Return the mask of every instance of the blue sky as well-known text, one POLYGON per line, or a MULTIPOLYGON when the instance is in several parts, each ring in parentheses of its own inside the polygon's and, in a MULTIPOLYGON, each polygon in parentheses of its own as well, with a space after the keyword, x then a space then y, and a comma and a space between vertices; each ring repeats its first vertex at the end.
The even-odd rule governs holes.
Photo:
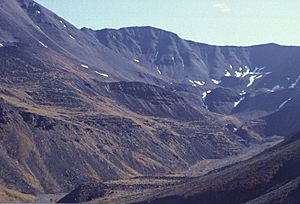
POLYGON ((221 45, 248 45, 272 42, 287 45, 300 45, 300 0, 198 0, 35 0, 39 3, 53 11, 79 28, 83 27, 87 27, 95 29, 112 28, 117 28, 131 26, 153 26, 174 32, 183 38, 205 43, 221 45))

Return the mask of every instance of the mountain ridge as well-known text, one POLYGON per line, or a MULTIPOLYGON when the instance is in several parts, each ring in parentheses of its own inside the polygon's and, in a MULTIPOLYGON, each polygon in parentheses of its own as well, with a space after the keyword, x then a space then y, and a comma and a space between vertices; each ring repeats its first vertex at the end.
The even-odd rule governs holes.
POLYGON ((153 29, 163 31, 176 35, 184 40, 189 42, 194 43, 211 46, 222 47, 237 47, 244 48, 257 46, 261 46, 272 45, 286 47, 300 47, 299 45, 290 45, 282 44, 274 42, 268 42, 256 44, 246 45, 229 45, 231 44, 226 45, 222 45, 211 43, 207 43, 190 39, 180 37, 180 35, 170 30, 168 30, 158 27, 150 25, 134 25, 130 26, 115 28, 109 28, 111 27, 105 28, 95 28, 83 27, 78 29, 83 30, 102 31, 107 31, 105 30, 112 31, 117 31, 125 29, 132 29, 136 28, 149 29, 153 29))

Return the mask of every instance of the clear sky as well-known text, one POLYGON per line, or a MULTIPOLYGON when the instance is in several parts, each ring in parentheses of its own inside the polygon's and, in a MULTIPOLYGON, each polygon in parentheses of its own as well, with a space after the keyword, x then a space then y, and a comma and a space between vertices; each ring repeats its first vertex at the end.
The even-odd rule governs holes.
POLYGON ((248 45, 272 42, 287 45, 300 45, 300 0, 195 0, 36 0, 36 1, 54 12, 79 28, 83 27, 87 27, 95 29, 112 28, 118 28, 130 26, 153 26, 174 32, 183 38, 205 43, 221 45, 248 45))

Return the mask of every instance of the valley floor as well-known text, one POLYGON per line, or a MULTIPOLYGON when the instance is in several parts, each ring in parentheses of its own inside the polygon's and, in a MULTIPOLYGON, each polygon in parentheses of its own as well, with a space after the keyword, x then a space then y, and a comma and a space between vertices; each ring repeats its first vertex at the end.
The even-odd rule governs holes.
MULTIPOLYGON (((265 150, 274 146, 283 141, 283 138, 279 136, 275 136, 267 139, 264 143, 258 144, 254 144, 244 149, 242 153, 238 155, 228 157, 224 159, 210 160, 204 160, 194 165, 187 171, 181 174, 156 176, 145 176, 127 179, 110 181, 105 182, 100 185, 103 185, 100 190, 96 184, 86 184, 79 187, 80 191, 72 195, 72 193, 63 198, 60 202, 83 202, 88 200, 92 203, 128 203, 135 202, 136 199, 140 197, 147 197, 146 195, 151 193, 158 188, 163 188, 175 186, 196 178, 198 178, 215 170, 243 161, 247 160, 259 154, 265 150), (99 198, 102 191, 109 192, 99 198), (96 200, 90 199, 94 197, 96 200)), ((47 197, 56 200, 60 197, 58 195, 47 197)))

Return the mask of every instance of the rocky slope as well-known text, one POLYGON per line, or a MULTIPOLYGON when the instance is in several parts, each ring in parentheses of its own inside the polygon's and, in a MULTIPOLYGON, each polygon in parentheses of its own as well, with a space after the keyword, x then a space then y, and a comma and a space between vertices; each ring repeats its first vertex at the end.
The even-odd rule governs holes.
POLYGON ((28 202, 34 202, 36 199, 36 197, 28 194, 21 193, 17 191, 10 189, 7 188, 1 185, 0 186, 0 202, 3 203, 11 203, 28 202))
POLYGON ((300 164, 299 152, 300 150, 300 138, 299 133, 289 140, 276 147, 248 161, 222 170, 211 174, 203 178, 187 183, 175 188, 173 192, 169 188, 166 192, 167 196, 153 200, 151 203, 182 203, 186 202, 191 203, 197 203, 201 202, 208 203, 286 203, 299 203, 300 177, 298 169, 300 164), (208 182, 213 184, 209 186, 203 185, 208 182), (176 191, 176 195, 172 194, 176 191))
POLYGON ((26 110, 12 106, 6 102, 1 101, 1 132, 1 178, 4 184, 24 192, 37 194, 41 192, 54 193, 70 190, 81 183, 88 181, 113 179, 146 174, 154 175, 180 172, 187 168, 194 163, 204 158, 222 158, 227 155, 235 154, 243 147, 242 140, 224 128, 220 127, 207 119, 193 122, 178 122, 166 119, 140 118, 133 118, 113 115, 93 114, 83 114, 66 118, 48 115, 51 110, 45 110, 44 114, 26 110))
MULTIPOLYGON (((201 103, 211 111, 222 114, 232 115, 238 118, 242 123, 250 119, 253 119, 267 115, 277 111, 282 103, 299 93, 299 83, 300 72, 298 68, 299 62, 300 51, 299 47, 285 46, 281 46, 274 44, 270 44, 246 47, 224 46, 215 46, 183 40, 176 34, 162 30, 150 27, 131 27, 117 30, 111 29, 107 29, 95 31, 95 35, 99 42, 116 53, 145 67, 151 72, 158 74, 166 80, 170 80, 169 84, 165 87, 177 93, 185 95, 189 100, 193 101, 197 99, 197 104, 201 103), (182 85, 179 88, 178 83, 182 85), (186 86, 190 86, 189 90, 186 86), (267 98, 271 100, 264 100, 267 98)), ((81 30, 85 32, 93 33, 94 31, 85 28, 81 30)))
POLYGON ((253 140, 258 140, 261 138, 268 137, 276 135, 287 136, 296 132, 299 128, 300 123, 299 116, 299 106, 287 106, 276 112, 261 118, 256 119, 248 121, 242 125, 242 126, 236 133, 245 138, 256 138, 253 140))
POLYGON ((91 201, 90 203, 104 202, 117 203, 203 203, 211 204, 218 203, 222 204, 231 203, 263 203, 267 204, 272 203, 291 203, 295 204, 299 203, 300 195, 300 175, 299 171, 300 159, 300 134, 298 133, 289 139, 251 159, 213 172, 207 175, 196 178, 152 178, 152 186, 149 182, 142 179, 135 181, 126 181, 127 186, 123 187, 126 193, 118 193, 119 197, 113 193, 121 190, 117 189, 122 187, 122 182, 116 183, 117 187, 110 184, 88 184, 78 188, 63 198, 61 202, 91 201), (99 192, 94 190, 96 187, 102 190, 99 192), (135 183, 135 187, 128 188, 135 183))
MULTIPOLYGON (((31 0, 0 0, 0 162, 2 167, 0 173, 0 183, 6 188, 32 194, 66 192, 85 182, 115 179, 146 175, 156 176, 181 174, 198 162, 207 159, 218 159, 237 154, 252 142, 263 141, 263 138, 274 134, 285 135, 297 129, 298 124, 282 123, 280 114, 291 105, 299 107, 299 60, 300 48, 269 44, 249 47, 221 46, 214 46, 185 40, 173 33, 150 27, 133 27, 116 30, 108 29, 96 31, 87 28, 79 29, 47 9, 31 0), (240 134, 241 129, 248 126, 254 128, 253 134, 246 133, 240 134), (278 124, 278 130, 269 130, 274 124, 278 124), (244 126, 236 133, 237 128, 245 122, 244 126), (254 123, 262 125, 257 128, 252 127, 254 123), (266 127, 268 134, 263 132, 266 127)), ((299 121, 296 113, 293 120, 299 121)))
POLYGON ((79 30, 41 5, 29 0, 1 0, 0 5, 0 67, 1 71, 0 96, 0 162, 2 167, 0 172, 1 184, 15 190, 32 194, 67 192, 84 182, 98 181, 144 175, 179 174, 191 165, 205 158, 222 158, 239 152, 245 145, 245 141, 221 125, 205 112, 199 103, 196 107, 184 97, 165 88, 158 86, 167 83, 158 75, 150 72, 143 66, 118 55, 104 46, 94 37, 79 30))

